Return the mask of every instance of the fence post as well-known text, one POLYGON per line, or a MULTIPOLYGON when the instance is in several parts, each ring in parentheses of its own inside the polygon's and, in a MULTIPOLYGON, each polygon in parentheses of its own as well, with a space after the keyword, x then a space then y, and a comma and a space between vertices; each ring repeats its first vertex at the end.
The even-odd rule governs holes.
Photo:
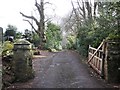
POLYGON ((89 44, 88 51, 88 61, 90 57, 89 56, 90 46, 89 44))

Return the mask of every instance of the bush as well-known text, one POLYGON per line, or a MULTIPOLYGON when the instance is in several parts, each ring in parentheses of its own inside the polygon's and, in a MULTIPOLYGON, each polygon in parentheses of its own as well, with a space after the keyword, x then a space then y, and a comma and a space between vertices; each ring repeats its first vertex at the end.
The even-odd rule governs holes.
POLYGON ((12 51, 14 47, 14 44, 13 43, 9 41, 5 41, 3 45, 3 47, 2 56, 6 56, 13 55, 13 52, 12 51))

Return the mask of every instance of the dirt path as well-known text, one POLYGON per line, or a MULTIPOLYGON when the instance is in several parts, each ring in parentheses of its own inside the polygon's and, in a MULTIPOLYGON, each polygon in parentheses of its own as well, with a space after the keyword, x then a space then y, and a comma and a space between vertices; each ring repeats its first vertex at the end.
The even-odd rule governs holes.
POLYGON ((41 58, 40 56, 38 59, 38 57, 33 60, 33 62, 35 73, 35 77, 34 79, 29 81, 25 83, 17 83, 12 86, 12 88, 103 88, 108 87, 107 85, 100 80, 97 80, 95 77, 91 76, 91 75, 86 64, 82 61, 82 59, 76 52, 72 51, 61 51, 63 52, 54 53, 50 53, 42 52, 41 58), (48 57, 45 57, 46 56, 48 57))

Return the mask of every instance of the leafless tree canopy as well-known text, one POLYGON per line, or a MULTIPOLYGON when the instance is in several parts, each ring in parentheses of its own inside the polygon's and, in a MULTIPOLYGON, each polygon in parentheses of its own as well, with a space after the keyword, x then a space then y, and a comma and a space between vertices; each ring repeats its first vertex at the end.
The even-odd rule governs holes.
POLYGON ((68 32, 68 30, 75 32, 76 32, 75 28, 74 27, 78 28, 79 27, 83 24, 85 24, 83 23, 87 21, 85 20, 90 20, 95 19, 97 13, 97 9, 99 8, 97 8, 99 4, 98 2, 93 2, 92 4, 91 0, 85 0, 87 1, 81 0, 76 0, 76 2, 71 1, 71 4, 73 8, 73 10, 69 16, 70 17, 66 17, 67 20, 63 23, 65 23, 64 26, 65 24, 65 28, 68 32))

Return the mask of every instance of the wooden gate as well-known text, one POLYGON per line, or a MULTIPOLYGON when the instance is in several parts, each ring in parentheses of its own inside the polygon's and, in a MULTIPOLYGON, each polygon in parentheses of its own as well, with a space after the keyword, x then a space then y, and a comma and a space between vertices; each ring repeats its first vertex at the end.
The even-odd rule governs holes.
POLYGON ((104 76, 104 65, 105 51, 105 40, 103 40, 103 41, 97 49, 92 47, 89 45, 88 58, 88 63, 93 69, 97 71, 97 73, 101 75, 102 76, 104 76))

